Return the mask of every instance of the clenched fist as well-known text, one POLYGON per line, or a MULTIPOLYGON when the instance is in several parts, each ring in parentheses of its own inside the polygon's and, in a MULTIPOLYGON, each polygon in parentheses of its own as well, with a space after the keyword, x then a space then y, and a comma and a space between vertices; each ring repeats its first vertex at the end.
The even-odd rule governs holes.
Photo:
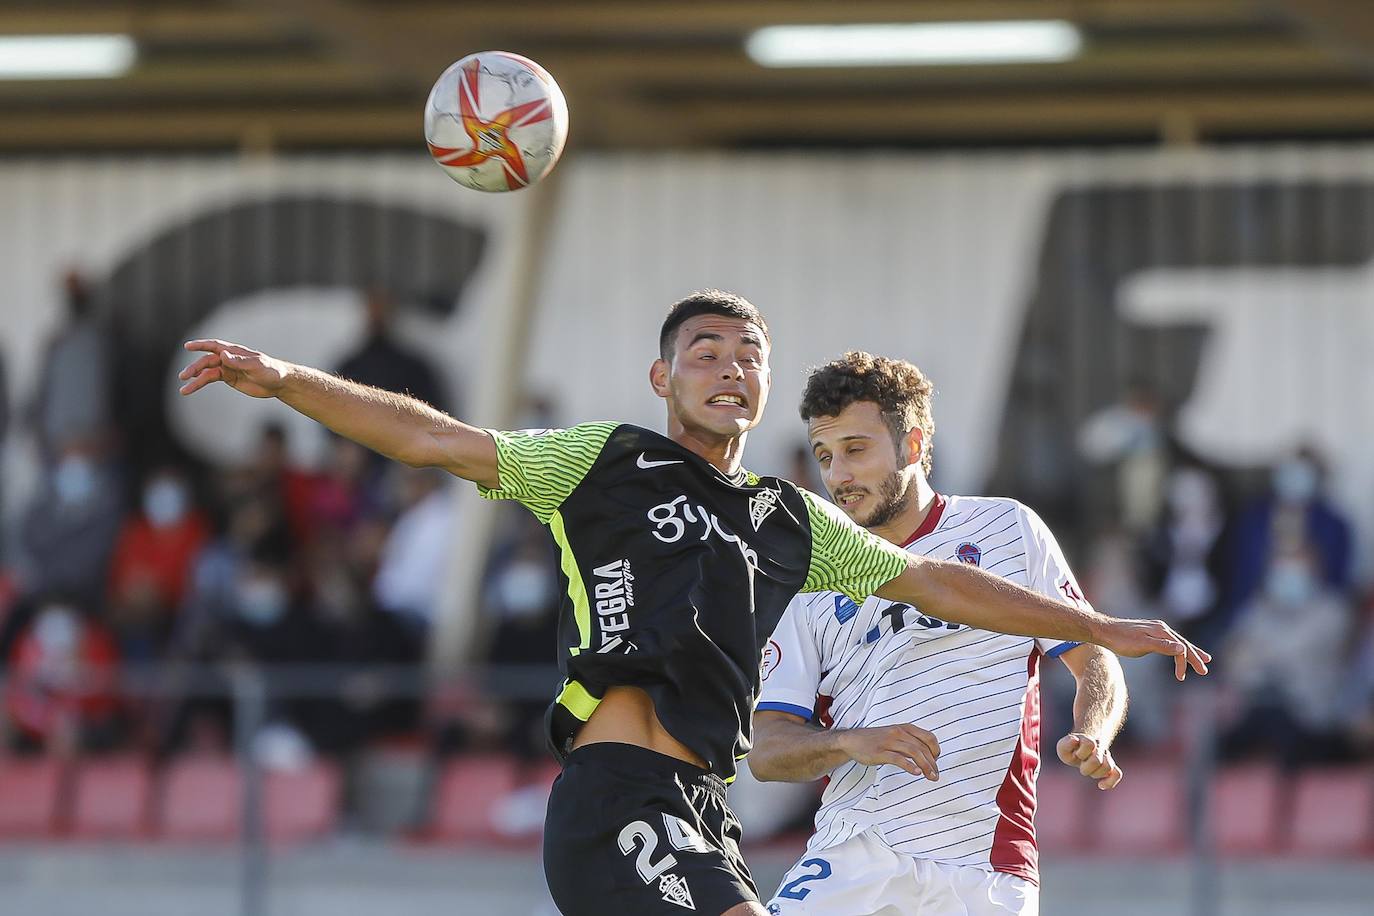
POLYGON ((1115 762, 1108 748, 1091 736, 1081 733, 1070 733, 1059 740, 1056 747, 1056 752, 1063 763, 1079 770, 1081 774, 1098 782, 1099 789, 1108 790, 1114 787, 1121 781, 1123 774, 1121 769, 1115 762))

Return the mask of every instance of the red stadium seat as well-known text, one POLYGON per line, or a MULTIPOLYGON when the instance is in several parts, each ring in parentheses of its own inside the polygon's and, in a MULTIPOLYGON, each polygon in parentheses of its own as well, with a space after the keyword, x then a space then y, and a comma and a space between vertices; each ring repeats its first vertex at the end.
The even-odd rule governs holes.
POLYGON ((1340 856, 1364 854, 1374 851, 1374 771, 1366 767, 1306 771, 1299 776, 1294 787, 1289 849, 1297 855, 1340 856))
POLYGON ((28 759, 0 758, 0 840, 45 838, 50 836, 58 829, 59 807, 63 786, 64 767, 60 761, 48 758, 28 759))
POLYGON ((1128 761, 1121 763, 1125 775, 1121 783, 1111 791, 1103 793, 1100 806, 1097 851, 1112 854, 1132 855, 1173 853, 1182 850, 1186 836, 1185 802, 1186 798, 1185 772, 1175 763, 1128 761))
POLYGON ((149 764, 142 757, 128 756, 110 759, 94 759, 83 761, 76 770, 73 793, 73 806, 70 832, 73 837, 84 839, 126 839, 138 837, 146 832, 152 781, 149 764))
POLYGON ((232 759, 216 757, 197 757, 174 760, 165 773, 161 802, 160 833, 164 839, 183 841, 203 841, 226 840, 235 836, 239 829, 242 786, 239 770, 232 759))
POLYGON ((1084 798, 1092 784, 1078 773, 1059 763, 1058 758, 1046 759, 1037 781, 1037 807, 1035 817, 1035 831, 1039 848, 1046 852, 1079 851, 1092 839, 1098 807, 1096 798, 1084 798))
POLYGON ((1274 852, 1278 844, 1283 785, 1279 773, 1273 766, 1252 765, 1224 769, 1217 773, 1211 784, 1207 818, 1217 852, 1224 855, 1254 855, 1274 852))
POLYGON ((341 776, 336 765, 320 762, 298 770, 267 771, 263 778, 264 806, 264 827, 268 840, 275 843, 292 843, 319 837, 331 833, 337 824, 342 784, 341 776))
POLYGON ((509 757, 498 755, 459 757, 445 765, 438 784, 430 834, 436 840, 451 842, 480 842, 497 838, 491 820, 492 810, 499 801, 516 787, 517 762, 509 757))

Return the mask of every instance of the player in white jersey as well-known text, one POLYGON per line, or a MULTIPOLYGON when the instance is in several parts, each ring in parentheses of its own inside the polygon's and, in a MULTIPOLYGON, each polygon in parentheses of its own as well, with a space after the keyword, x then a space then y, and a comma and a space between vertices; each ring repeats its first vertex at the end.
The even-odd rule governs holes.
MULTIPOLYGON (((804 782, 829 774, 814 833, 801 860, 787 874, 768 908, 774 914, 942 916, 946 914, 1035 914, 1038 910, 1037 850, 1034 830, 1035 780, 1040 761, 1038 666, 1044 656, 1063 660, 1077 679, 1073 730, 1057 743, 1059 758, 1110 790, 1122 777, 1109 748, 1125 717, 1126 691, 1117 658, 1099 647, 1001 635, 934 618, 906 604, 870 598, 859 606, 843 595, 799 595, 788 608, 765 652, 763 688, 754 718, 755 744, 749 760, 755 778, 804 782)), ((1081 591, 1051 533, 1031 510, 1012 499, 941 496, 930 487, 931 384, 911 363, 851 353, 811 374, 801 407, 826 487, 842 509, 863 526, 915 553, 974 564, 1034 590, 1086 607, 1081 591)))

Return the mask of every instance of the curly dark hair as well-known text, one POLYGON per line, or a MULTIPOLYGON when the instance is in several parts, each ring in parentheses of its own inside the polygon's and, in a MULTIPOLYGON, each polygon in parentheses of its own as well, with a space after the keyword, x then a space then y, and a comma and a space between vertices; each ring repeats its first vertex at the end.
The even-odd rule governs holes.
POLYGON ((909 362, 874 355, 861 351, 848 351, 840 358, 812 371, 806 383, 800 406, 801 419, 808 421, 815 417, 836 416, 853 403, 866 400, 878 405, 900 455, 907 432, 914 427, 919 427, 923 434, 921 466, 927 475, 931 473, 934 426, 931 405, 934 386, 918 367, 909 362))
POLYGON ((760 310, 740 294, 715 289, 708 289, 695 292, 673 304, 661 327, 660 336, 660 356, 667 361, 672 361, 676 332, 684 322, 699 315, 712 314, 735 318, 756 324, 763 333, 765 341, 769 341, 768 327, 760 310))

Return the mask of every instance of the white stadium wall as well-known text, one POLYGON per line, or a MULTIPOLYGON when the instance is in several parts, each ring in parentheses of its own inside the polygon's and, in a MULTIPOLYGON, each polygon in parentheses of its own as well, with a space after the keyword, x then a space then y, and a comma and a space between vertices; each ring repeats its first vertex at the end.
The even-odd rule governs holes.
MULTIPOLYGON (((1180 432, 1187 445, 1223 466, 1260 467, 1303 438, 1317 442, 1332 459, 1338 496, 1357 510, 1366 545, 1374 531, 1374 451, 1361 444, 1369 429, 1374 310, 1374 148, 1344 147, 1166 152, 955 155, 815 154, 572 156, 559 168, 524 369, 529 390, 553 397, 562 422, 613 416, 659 427, 663 413, 645 381, 663 311, 675 298, 706 285, 738 290, 765 310, 774 333, 774 387, 768 418, 751 440, 749 466, 779 472, 803 433, 795 409, 806 369, 853 347, 910 359, 936 380, 936 483, 955 492, 1016 483, 1037 446, 1023 429, 1029 411, 1071 466, 1076 424, 1117 397, 1127 377, 1144 373, 1181 402, 1180 432)), ((43 340, 61 319, 59 275, 70 264, 88 270, 133 327, 158 328, 160 341, 202 333, 241 338, 290 358, 329 365, 359 334, 356 286, 396 280, 397 263, 443 275, 450 252, 401 252, 388 234, 395 213, 414 213, 478 232, 485 246, 447 286, 457 301, 407 310, 404 325, 413 340, 443 365, 468 405, 492 403, 492 391, 519 378, 492 343, 517 310, 521 250, 534 214, 531 194, 479 195, 454 187, 421 156, 359 155, 346 157, 13 160, 0 165, 0 276, 4 276, 1 339, 13 412, 31 398, 43 340), (223 276, 193 296, 175 293, 201 273, 227 270, 205 255, 159 286, 135 255, 158 237, 177 250, 166 234, 200 215, 286 196, 384 209, 363 252, 346 226, 328 235, 329 209, 294 227, 288 255, 251 232, 260 262, 288 256, 315 266, 245 284, 223 276), (157 291, 170 288, 178 302, 165 315, 157 291), (337 250, 311 249, 326 236, 337 250)), ((263 417, 284 412, 214 391, 189 409, 172 394, 176 353, 160 353, 169 428, 194 453, 219 456, 250 440, 263 417)), ((4 490, 21 494, 37 472, 26 431, 11 428, 4 490)), ((297 438, 306 458, 313 438, 302 425, 297 438)), ((237 237, 224 228, 219 251, 227 253, 237 237)))
POLYGON ((752 437, 747 462, 760 472, 782 470, 787 449, 804 440, 796 409, 806 369, 853 347, 911 359, 936 383, 936 485, 962 493, 1023 484, 1044 444, 1024 429, 1027 411, 1035 413, 1068 489, 1075 487, 1075 438, 1083 418, 1117 400, 1127 380, 1141 376, 1180 406, 1178 434, 1189 449, 1223 467, 1259 469, 1302 441, 1315 442, 1331 460, 1335 496, 1356 515, 1366 545, 1374 534, 1374 449, 1366 448, 1374 397, 1374 149, 1363 147, 1252 150, 958 155, 792 154, 583 157, 568 168, 540 299, 529 370, 531 387, 558 395, 565 418, 614 417, 660 425, 663 415, 645 380, 665 306, 694 287, 715 286, 741 291, 764 310, 774 331, 774 384, 768 417, 752 437))

